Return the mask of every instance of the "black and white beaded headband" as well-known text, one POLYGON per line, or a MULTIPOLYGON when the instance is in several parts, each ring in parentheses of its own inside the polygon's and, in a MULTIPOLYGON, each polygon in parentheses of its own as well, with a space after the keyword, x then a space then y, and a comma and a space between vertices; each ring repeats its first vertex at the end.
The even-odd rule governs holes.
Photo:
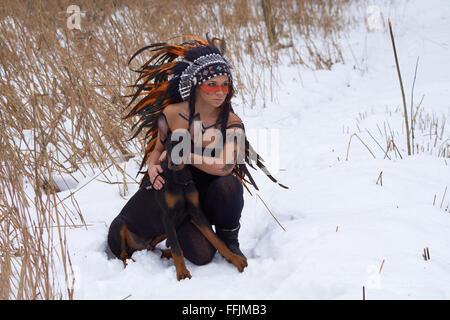
POLYGON ((201 56, 193 61, 193 62, 185 60, 183 61, 189 63, 189 65, 183 72, 180 76, 179 89, 178 88, 180 95, 184 101, 189 98, 191 87, 204 82, 213 77, 221 75, 225 75, 229 77, 230 81, 232 80, 231 76, 230 67, 229 63, 219 54, 215 53, 205 55, 201 56), (215 68, 207 68, 213 66, 215 68))

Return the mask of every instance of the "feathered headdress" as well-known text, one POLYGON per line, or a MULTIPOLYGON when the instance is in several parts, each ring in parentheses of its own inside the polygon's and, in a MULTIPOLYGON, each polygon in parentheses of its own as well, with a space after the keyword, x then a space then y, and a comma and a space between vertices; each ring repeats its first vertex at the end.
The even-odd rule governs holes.
MULTIPOLYGON (((233 111, 230 100, 234 93, 230 65, 221 52, 214 44, 215 39, 204 41, 194 36, 187 36, 192 39, 179 45, 167 43, 155 43, 142 48, 132 55, 128 62, 128 66, 134 58, 145 50, 150 50, 154 53, 148 61, 141 66, 139 70, 132 70, 140 74, 134 85, 130 86, 137 88, 135 93, 127 96, 132 98, 127 108, 140 96, 144 96, 128 113, 124 118, 126 119, 135 116, 140 117, 132 128, 134 132, 130 140, 136 137, 144 128, 148 128, 143 139, 147 140, 144 157, 138 173, 146 173, 141 171, 157 141, 158 129, 157 119, 167 105, 189 100, 189 127, 194 118, 195 106, 195 87, 212 77, 220 75, 227 75, 230 81, 231 89, 225 100, 221 115, 221 130, 224 137, 230 111, 233 111)), ((255 161, 257 165, 273 182, 277 182, 268 171, 262 162, 263 160, 253 149, 245 137, 245 162, 255 169, 250 161, 255 161)), ((249 183, 258 191, 257 186, 245 164, 237 164, 232 171, 240 180, 249 192, 251 194, 245 183, 249 183)), ((288 187, 278 183, 283 189, 288 187)))

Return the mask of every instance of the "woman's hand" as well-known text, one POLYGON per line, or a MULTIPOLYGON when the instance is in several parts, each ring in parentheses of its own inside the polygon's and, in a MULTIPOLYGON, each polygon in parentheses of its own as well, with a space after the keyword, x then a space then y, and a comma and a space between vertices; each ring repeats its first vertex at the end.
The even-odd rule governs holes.
MULTIPOLYGON (((159 164, 155 165, 151 164, 148 168, 148 172, 150 181, 153 185, 156 190, 160 190, 163 186, 165 183, 164 179, 161 176, 157 175, 163 173, 163 170, 159 164)), ((160 158, 158 159, 160 164, 165 159, 166 155, 166 151, 162 151, 160 158)), ((152 188, 153 187, 149 186, 147 188, 148 190, 152 188)))
POLYGON ((165 149, 161 154, 159 158, 159 163, 161 163, 165 160, 166 156, 166 152, 167 153, 165 149))

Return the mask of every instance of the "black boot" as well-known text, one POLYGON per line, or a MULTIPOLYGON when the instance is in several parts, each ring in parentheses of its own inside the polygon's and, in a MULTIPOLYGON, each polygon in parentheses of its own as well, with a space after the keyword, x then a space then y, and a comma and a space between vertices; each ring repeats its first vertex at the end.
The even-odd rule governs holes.
POLYGON ((216 233, 219 238, 223 241, 232 252, 245 258, 246 259, 245 255, 242 252, 239 247, 238 236, 239 231, 240 227, 240 223, 236 228, 232 229, 227 229, 217 228, 216 226, 216 233))

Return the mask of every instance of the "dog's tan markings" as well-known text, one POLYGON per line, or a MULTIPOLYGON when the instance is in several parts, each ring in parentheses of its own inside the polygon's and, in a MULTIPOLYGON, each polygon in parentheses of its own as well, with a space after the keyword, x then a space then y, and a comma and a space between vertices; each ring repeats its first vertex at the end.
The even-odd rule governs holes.
POLYGON ((143 241, 140 237, 135 234, 128 229, 125 230, 127 230, 126 235, 126 240, 128 248, 129 248, 133 251, 132 252, 139 250, 142 250, 147 248, 148 242, 143 241))
MULTIPOLYGON (((150 249, 153 251, 155 248, 157 244, 166 239, 167 239, 167 235, 166 234, 162 234, 153 238, 150 243, 150 249)), ((172 258, 171 249, 159 249, 161 252, 161 258, 165 258, 169 259, 172 258)))
POLYGON ((172 162, 171 161, 170 156, 168 159, 168 164, 167 162, 168 168, 169 170, 173 170, 172 162))
POLYGON ((129 230, 125 224, 120 231, 121 245, 121 249, 120 258, 123 262, 125 268, 127 265, 126 260, 129 259, 136 261, 130 257, 129 252, 132 254, 134 251, 146 249, 148 246, 148 242, 143 241, 136 235, 129 230))
POLYGON ((199 195, 197 190, 195 190, 189 193, 185 194, 186 200, 195 206, 195 207, 199 207, 199 195))
POLYGON ((172 253, 171 249, 161 249, 161 258, 165 258, 169 259, 172 258, 172 253))
POLYGON ((167 150, 166 156, 167 158, 167 162, 168 168, 169 170, 178 171, 182 170, 184 167, 184 162, 178 164, 178 168, 177 166, 173 166, 171 156, 171 151, 173 150, 169 149, 171 150, 167 150))
POLYGON ((179 171, 183 169, 184 169, 184 163, 179 164, 178 167, 173 166, 170 160, 168 162, 168 169, 174 171, 179 171))
POLYGON ((151 240, 150 247, 153 248, 159 243, 167 238, 167 235, 165 234, 161 234, 163 235, 159 235, 155 237, 151 240))
POLYGON ((225 259, 237 267, 241 273, 247 265, 247 260, 243 257, 233 253, 214 233, 209 227, 205 226, 201 226, 197 224, 193 219, 192 222, 199 230, 208 240, 219 252, 225 259))
POLYGON ((181 195, 175 194, 169 192, 165 192, 165 198, 167 206, 171 209, 175 207, 176 203, 182 199, 181 195))
POLYGON ((124 266, 124 269, 127 265, 126 260, 128 257, 126 240, 126 236, 127 228, 125 224, 121 229, 120 231, 121 245, 121 249, 120 258, 123 262, 124 266))
POLYGON ((175 269, 176 267, 177 279, 178 281, 187 278, 191 279, 190 278, 192 277, 190 273, 187 269, 185 265, 183 252, 181 250, 181 254, 177 254, 173 251, 172 250, 171 254, 174 261, 175 269))

